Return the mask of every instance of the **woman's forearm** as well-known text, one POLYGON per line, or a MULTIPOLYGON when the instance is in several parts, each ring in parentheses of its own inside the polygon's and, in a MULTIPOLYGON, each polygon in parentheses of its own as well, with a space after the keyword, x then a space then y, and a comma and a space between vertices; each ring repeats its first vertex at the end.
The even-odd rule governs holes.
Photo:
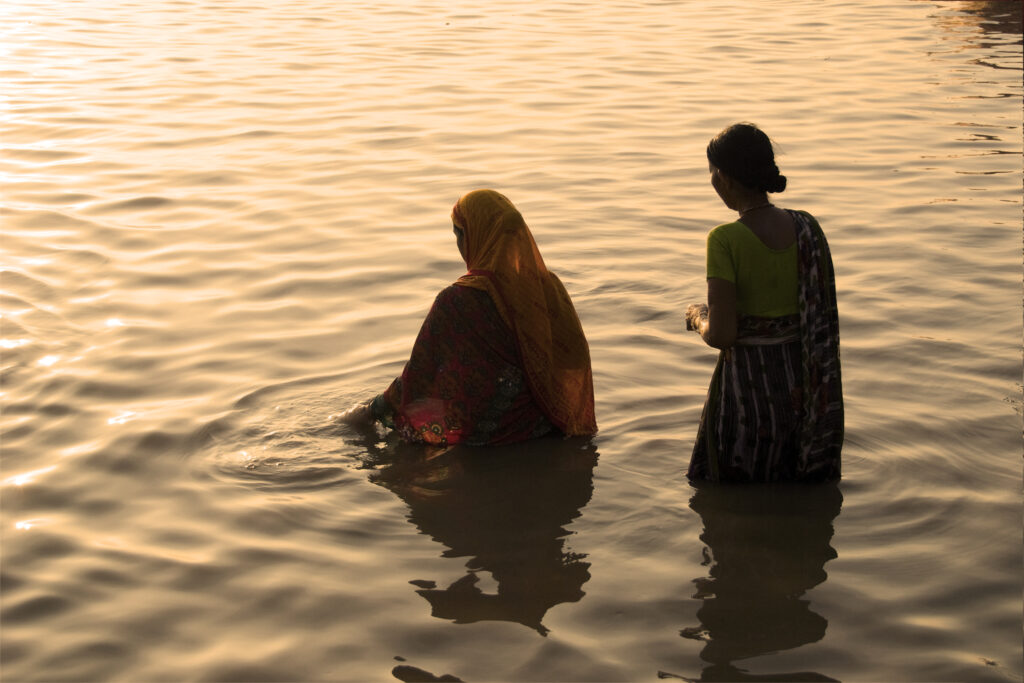
POLYGON ((714 312, 705 304, 691 304, 688 308, 686 313, 687 329, 696 331, 709 346, 723 350, 731 347, 735 342, 735 321, 731 326, 727 324, 719 324, 722 322, 714 317, 714 312))

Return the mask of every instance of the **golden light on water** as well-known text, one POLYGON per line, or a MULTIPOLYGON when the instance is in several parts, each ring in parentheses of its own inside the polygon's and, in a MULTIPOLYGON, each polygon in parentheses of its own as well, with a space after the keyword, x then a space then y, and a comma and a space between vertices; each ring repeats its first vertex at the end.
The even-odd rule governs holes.
POLYGON ((20 487, 35 482, 36 479, 55 470, 57 466, 53 465, 15 475, 5 478, 2 482, 2 486, 13 486, 20 487))
POLYGON ((617 680, 817 677, 844 680, 1019 680, 1020 383, 1021 3, 887 0, 494 3, 368 2, 39 2, 0 2, 4 86, 0 95, 0 345, 3 675, 5 680, 387 680, 397 664, 467 680, 617 680), (719 129, 740 119, 756 121, 780 144, 788 189, 777 201, 820 217, 836 261, 847 409, 844 479, 822 515, 810 504, 779 515, 770 504, 745 512, 751 496, 697 495, 682 477, 717 355, 683 329, 682 310, 703 298, 707 230, 732 217, 709 186, 704 146, 719 129), (593 357, 600 434, 589 444, 557 441, 513 454, 527 460, 417 459, 380 433, 346 431, 334 416, 379 392, 399 373, 435 295, 463 273, 448 217, 454 199, 479 186, 502 190, 524 213, 549 268, 561 277, 580 314, 593 357))
POLYGON ((28 519, 15 522, 14 527, 18 530, 26 531, 49 523, 48 518, 36 518, 32 519, 28 519))

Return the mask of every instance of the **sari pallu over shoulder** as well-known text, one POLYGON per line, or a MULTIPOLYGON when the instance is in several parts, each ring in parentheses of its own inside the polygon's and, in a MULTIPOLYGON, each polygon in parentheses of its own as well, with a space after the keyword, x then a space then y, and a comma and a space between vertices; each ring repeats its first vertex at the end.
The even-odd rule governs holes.
POLYGON ((799 307, 801 338, 801 357, 803 368, 802 405, 803 410, 800 439, 800 470, 813 478, 830 479, 840 477, 840 457, 844 436, 844 410, 841 381, 839 328, 834 269, 829 247, 823 231, 812 215, 802 211, 789 211, 797 227, 799 282, 799 307))
POLYGON ((492 190, 476 190, 462 197, 453 208, 452 221, 465 231, 465 260, 469 271, 454 284, 487 292, 512 332, 531 394, 554 425, 566 435, 593 435, 597 430, 594 408, 593 381, 589 348, 578 316, 568 293, 558 277, 548 270, 531 233, 522 216, 507 198, 492 190))

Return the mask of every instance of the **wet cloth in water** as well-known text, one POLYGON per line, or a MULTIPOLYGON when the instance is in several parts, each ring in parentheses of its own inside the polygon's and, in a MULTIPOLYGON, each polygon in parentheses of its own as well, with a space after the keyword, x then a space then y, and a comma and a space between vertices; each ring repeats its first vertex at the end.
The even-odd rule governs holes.
POLYGON ((815 219, 805 212, 790 211, 797 233, 799 314, 774 318, 740 316, 736 345, 720 353, 708 392, 688 472, 690 479, 725 481, 827 480, 839 478, 844 419, 839 352, 839 331, 832 260, 825 236, 815 219))

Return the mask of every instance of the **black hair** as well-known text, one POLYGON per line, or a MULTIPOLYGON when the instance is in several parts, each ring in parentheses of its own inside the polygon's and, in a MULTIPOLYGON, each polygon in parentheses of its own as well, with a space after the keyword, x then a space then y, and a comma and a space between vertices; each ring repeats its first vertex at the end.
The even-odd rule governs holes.
POLYGON ((767 135, 753 124, 747 123, 737 123, 726 128, 711 140, 707 147, 707 156, 710 163, 745 186, 758 191, 775 193, 784 191, 786 187, 786 177, 780 173, 774 159, 774 154, 771 142, 767 135))

